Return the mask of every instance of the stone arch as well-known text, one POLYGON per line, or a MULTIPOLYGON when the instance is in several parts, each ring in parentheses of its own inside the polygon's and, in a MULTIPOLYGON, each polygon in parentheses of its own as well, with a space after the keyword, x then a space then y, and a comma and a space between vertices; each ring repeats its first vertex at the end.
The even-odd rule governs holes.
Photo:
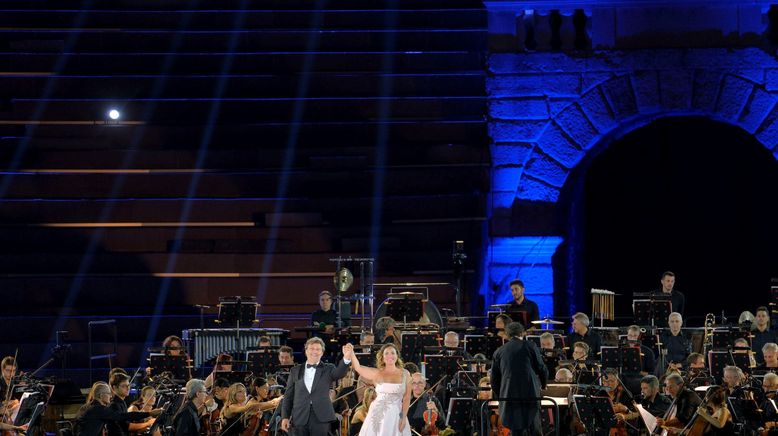
POLYGON ((650 70, 631 72, 609 78, 589 88, 581 96, 554 114, 537 140, 529 144, 530 149, 521 165, 522 169, 517 181, 515 200, 556 203, 570 173, 585 157, 613 139, 647 124, 658 118, 670 116, 704 116, 714 120, 738 126, 751 134, 778 158, 778 93, 769 91, 764 83, 742 74, 731 72, 650 70))

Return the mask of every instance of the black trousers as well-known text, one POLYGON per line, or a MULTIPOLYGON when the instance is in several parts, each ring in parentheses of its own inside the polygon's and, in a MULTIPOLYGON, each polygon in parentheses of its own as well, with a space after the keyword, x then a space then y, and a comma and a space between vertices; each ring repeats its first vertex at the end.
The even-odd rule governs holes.
POLYGON ((328 435, 331 424, 330 422, 322 422, 318 420, 311 405, 309 412, 309 418, 307 423, 296 423, 292 422, 290 430, 290 436, 323 436, 328 435))

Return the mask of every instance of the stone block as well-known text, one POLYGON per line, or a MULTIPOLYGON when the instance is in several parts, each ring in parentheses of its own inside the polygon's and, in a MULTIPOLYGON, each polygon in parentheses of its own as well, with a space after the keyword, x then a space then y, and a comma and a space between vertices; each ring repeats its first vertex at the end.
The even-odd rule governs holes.
POLYGON ((765 71, 765 89, 770 92, 778 92, 778 69, 769 69, 765 71))
POLYGON ((550 73, 541 73, 539 74, 515 74, 494 76, 487 79, 487 95, 491 97, 537 97, 546 96, 561 97, 565 96, 570 97, 577 97, 580 93, 580 74, 550 73))
POLYGON ((673 110, 685 110, 690 108, 692 103, 693 89, 693 74, 691 70, 664 70, 659 73, 660 94, 661 104, 663 108, 673 110))
POLYGON ((692 100, 692 107, 701 111, 712 113, 714 110, 720 87, 723 77, 723 73, 712 71, 697 71, 694 76, 694 92, 692 100))
POLYGON ((611 107, 615 116, 620 119, 626 118, 637 114, 637 107, 629 78, 627 75, 621 75, 602 84, 601 88, 611 107))
POLYGON ((715 111, 723 118, 736 122, 754 88, 753 84, 749 81, 738 77, 729 75, 724 78, 720 95, 716 105, 715 111))
POLYGON ((518 142, 533 141, 537 139, 549 123, 548 121, 542 120, 508 121, 490 121, 488 125, 489 134, 495 143, 504 142, 518 142))
POLYGON ((638 111, 642 113, 647 113, 656 111, 660 107, 658 71, 652 70, 641 70, 635 72, 631 77, 632 85, 634 92, 638 111))
POLYGON ((586 150, 590 149, 599 140, 600 135, 590 121, 577 104, 572 104, 558 114, 555 118, 555 122, 570 136, 573 141, 581 147, 586 150))
POLYGON ((740 69, 733 71, 734 75, 742 77, 755 83, 759 85, 763 85, 765 80, 765 70, 762 68, 753 68, 751 69, 740 69))
POLYGON ((542 153, 536 153, 527 161, 525 173, 528 175, 557 187, 562 188, 569 173, 569 170, 552 158, 542 153))
POLYGON ((511 208, 516 195, 515 191, 506 191, 502 192, 491 192, 492 202, 492 209, 507 209, 511 208))
POLYGON ((524 175, 519 183, 518 190, 515 197, 520 200, 535 201, 554 203, 558 201, 560 193, 559 189, 553 186, 530 176, 524 175))
POLYGON ((490 99, 488 103, 489 111, 489 115, 493 118, 510 120, 531 119, 538 120, 549 119, 549 113, 548 106, 545 99, 541 98, 512 98, 508 99, 490 99))
POLYGON ((585 93, 596 86, 601 84, 611 79, 615 74, 612 72, 596 71, 598 72, 586 72, 582 74, 582 92, 585 93))
POLYGON ((739 124, 750 133, 753 134, 762 123, 775 106, 777 98, 762 89, 757 88, 750 98, 740 117, 739 124))
POLYGON ((517 143, 499 143, 490 145, 490 149, 492 160, 492 166, 515 165, 525 163, 534 147, 532 143, 525 143, 519 142, 517 143))
POLYGON ((537 143, 540 149, 547 155, 552 157, 557 161, 561 163, 568 168, 572 168, 576 166, 585 155, 585 152, 569 139, 563 130, 555 124, 550 124, 546 130, 540 138, 537 143))
POLYGON ((581 98, 580 103, 582 109, 592 123, 600 133, 606 133, 615 127, 617 123, 599 87, 595 88, 581 98))
POLYGON ((492 169, 492 188, 496 191, 516 191, 524 170, 523 166, 514 166, 510 167, 500 167, 492 169))
POLYGON ((769 150, 774 150, 778 145, 778 107, 772 110, 756 133, 756 138, 769 150))
POLYGON ((536 53, 532 53, 510 54, 504 53, 488 55, 487 64, 489 71, 496 75, 503 74, 509 74, 519 72, 532 73, 580 72, 589 70, 590 58, 586 57, 575 57, 562 53, 540 52, 536 53))

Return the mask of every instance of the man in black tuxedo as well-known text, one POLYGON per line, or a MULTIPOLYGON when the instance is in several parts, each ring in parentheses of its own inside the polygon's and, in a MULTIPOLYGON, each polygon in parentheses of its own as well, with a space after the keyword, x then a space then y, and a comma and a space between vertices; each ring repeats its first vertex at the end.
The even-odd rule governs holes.
POLYGON ((288 432, 293 436, 314 436, 327 435, 331 422, 337 420, 329 394, 331 384, 346 375, 350 361, 341 360, 337 367, 331 364, 320 362, 325 346, 323 340, 317 337, 312 337, 305 344, 306 364, 295 366, 290 372, 281 410, 281 429, 288 432))

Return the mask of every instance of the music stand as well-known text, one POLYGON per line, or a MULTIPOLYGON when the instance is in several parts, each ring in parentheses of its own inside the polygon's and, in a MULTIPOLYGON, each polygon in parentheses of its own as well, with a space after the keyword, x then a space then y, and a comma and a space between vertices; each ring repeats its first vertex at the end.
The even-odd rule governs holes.
POLYGON ((463 345, 465 352, 473 356, 480 353, 485 355, 487 357, 492 357, 487 354, 487 337, 483 335, 470 335, 464 334, 463 345))
POLYGON ((486 356, 489 357, 493 356, 497 349, 503 345, 505 341, 501 337, 497 336, 491 336, 487 338, 487 347, 486 352, 487 352, 486 356))
POLYGON ((371 352, 372 353, 362 353, 354 352, 355 355, 359 361, 361 365, 373 367, 375 367, 375 354, 371 352))
MULTIPOLYGON (((634 323, 638 325, 649 325, 653 327, 667 327, 670 313, 672 313, 672 304, 670 296, 657 295, 653 293, 649 293, 647 299, 633 299, 633 307, 634 323)), ((634 295, 646 295, 637 293, 634 295)))
POLYGON ((236 296, 232 297, 220 297, 219 299, 217 323, 223 326, 235 326, 236 330, 236 344, 240 345, 240 332, 241 326, 245 327, 249 327, 255 322, 257 317, 257 309, 259 305, 256 301, 256 297, 247 297, 236 296))
POLYGON ((246 361, 248 361, 248 370, 252 372, 255 376, 275 373, 278 369, 279 363, 279 355, 278 351, 267 349, 269 350, 252 351, 246 353, 246 361))
POLYGON ((604 345, 601 349, 601 358, 602 366, 606 368, 614 368, 619 369, 621 373, 640 373, 642 366, 642 360, 640 354, 640 348, 631 346, 613 347, 604 345))
POLYGON ((402 294, 399 298, 395 297, 387 299, 384 304, 386 305, 386 315, 398 322, 408 323, 408 319, 412 322, 420 320, 423 314, 422 294, 410 293, 412 294, 402 294))
POLYGON ((741 399, 733 397, 728 397, 727 400, 729 408, 732 413, 733 422, 743 424, 758 423, 762 422, 761 409, 760 411, 757 404, 754 400, 748 399, 741 399))
POLYGON ((713 329, 712 338, 712 346, 714 350, 720 350, 733 349, 735 341, 741 338, 747 340, 750 346, 751 342, 750 337, 750 333, 744 332, 738 329, 721 328, 713 329))
POLYGON ((460 356, 428 355, 426 355, 424 364, 422 365, 425 377, 430 385, 436 384, 442 378, 446 376, 450 379, 460 370, 458 362, 461 358, 460 356))
POLYGON ((732 364, 734 359, 735 365, 739 367, 738 362, 739 358, 735 356, 744 356, 748 362, 748 354, 735 354, 728 351, 710 351, 708 357, 710 378, 713 378, 716 384, 720 384, 722 383, 724 367, 732 364))
POLYGON ((587 431, 587 435, 598 434, 608 434, 610 428, 615 426, 617 422, 615 418, 611 401, 608 397, 594 396, 574 395, 573 398, 580 420, 585 426, 587 431))
POLYGON ((446 418, 446 425, 457 431, 459 435, 466 433, 471 421, 471 412, 474 406, 475 400, 471 398, 451 398, 449 401, 449 405, 446 418))
POLYGON ((189 380, 189 360, 187 355, 177 355, 155 354, 151 354, 149 358, 150 359, 151 375, 156 376, 161 374, 164 372, 170 372, 176 380, 189 380))
POLYGON ((404 362, 420 362, 425 347, 433 347, 438 345, 435 335, 423 334, 417 331, 403 331, 401 334, 401 355, 404 362))

